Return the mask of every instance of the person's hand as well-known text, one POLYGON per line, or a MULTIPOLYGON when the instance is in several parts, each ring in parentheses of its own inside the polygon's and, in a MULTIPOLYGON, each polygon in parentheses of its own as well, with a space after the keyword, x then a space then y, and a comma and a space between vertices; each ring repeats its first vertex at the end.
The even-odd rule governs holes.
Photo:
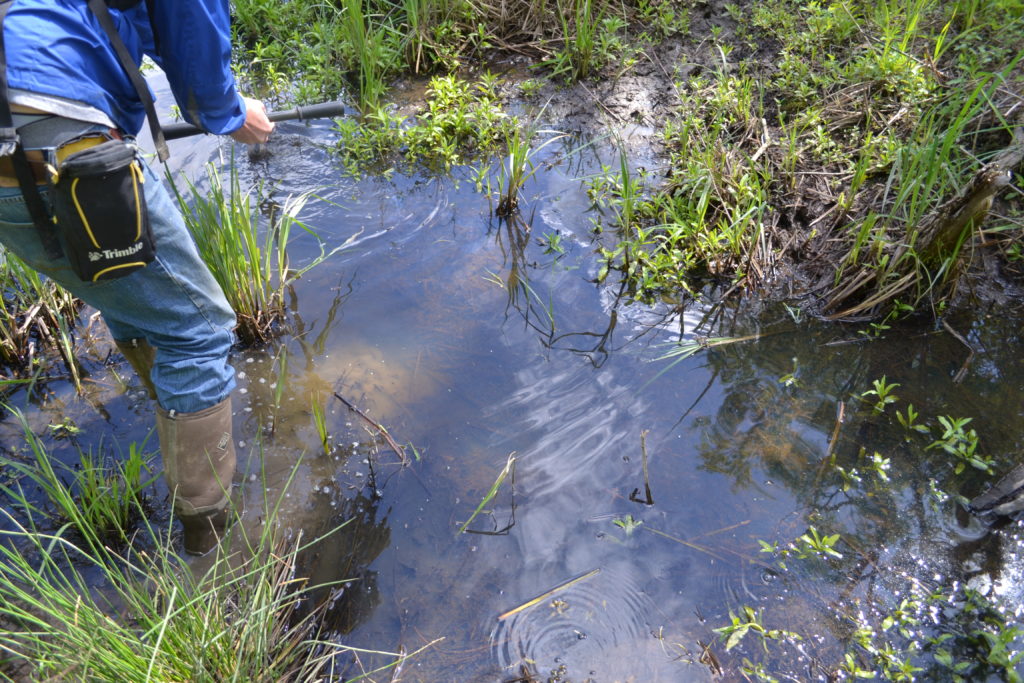
POLYGON ((231 139, 244 144, 257 144, 266 142, 274 128, 274 123, 268 119, 265 107, 261 101, 243 96, 246 107, 246 120, 240 128, 230 134, 231 139))

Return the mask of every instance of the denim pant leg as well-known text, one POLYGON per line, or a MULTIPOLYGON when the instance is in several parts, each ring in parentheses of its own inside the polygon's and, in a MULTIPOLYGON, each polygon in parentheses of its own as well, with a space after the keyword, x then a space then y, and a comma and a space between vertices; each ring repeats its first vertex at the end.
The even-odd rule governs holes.
POLYGON ((153 170, 145 165, 145 195, 156 246, 156 259, 145 267, 121 278, 96 282, 82 282, 74 273, 66 257, 55 260, 47 258, 19 190, 12 188, 0 188, 0 242, 32 267, 52 279, 101 312, 114 338, 120 341, 143 336, 157 351, 153 379, 160 407, 182 413, 196 412, 212 406, 225 399, 235 385, 232 368, 226 360, 233 340, 234 314, 217 283, 200 257, 174 200, 153 170))

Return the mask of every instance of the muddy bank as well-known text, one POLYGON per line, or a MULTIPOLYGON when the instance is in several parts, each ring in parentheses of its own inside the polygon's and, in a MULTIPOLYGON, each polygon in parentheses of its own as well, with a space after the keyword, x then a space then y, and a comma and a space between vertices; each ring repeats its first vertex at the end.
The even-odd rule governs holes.
MULTIPOLYGON (((888 156, 860 176, 853 162, 872 153, 873 136, 910 137, 930 112, 915 109, 898 85, 869 80, 833 83, 800 100, 779 85, 794 58, 781 33, 754 21, 757 3, 697 3, 689 8, 688 28, 623 51, 620 59, 603 66, 599 74, 575 83, 546 78, 541 56, 494 54, 486 67, 503 78, 501 87, 508 110, 572 136, 579 146, 593 145, 604 164, 614 166, 621 146, 646 198, 677 190, 679 158, 687 156, 664 134, 697 103, 720 95, 714 85, 730 78, 750 79, 757 92, 755 106, 738 113, 725 129, 718 165, 707 169, 715 177, 737 167, 766 176, 768 197, 762 219, 764 243, 737 268, 698 275, 694 287, 709 296, 750 294, 759 302, 786 301, 813 315, 868 322, 894 315, 892 306, 871 305, 873 297, 907 302, 924 316, 934 316, 948 305, 967 308, 989 302, 1016 307, 1024 294, 1024 267, 1018 255, 1024 202, 1019 186, 1020 151, 1024 134, 1019 103, 1024 84, 1012 78, 993 92, 992 107, 971 123, 975 130, 991 129, 963 143, 941 172, 959 179, 945 188, 934 187, 923 214, 905 217, 905 205, 920 198, 894 193, 893 186, 924 170, 899 171, 888 156), (856 235, 866 222, 877 221, 878 242, 869 247, 894 262, 920 246, 943 226, 967 237, 951 261, 911 275, 905 268, 888 270, 873 283, 869 269, 878 267, 856 235), (982 194, 971 194, 1002 151, 1004 182, 982 194), (900 292, 885 281, 913 277, 915 292, 900 292), (793 121, 809 110, 815 114, 795 134, 793 121), (862 270, 849 266, 863 260, 862 270)), ((953 65, 931 66, 919 51, 908 57, 939 84, 928 102, 934 102, 942 90, 955 91, 953 65)), ((857 35, 839 53, 838 60, 856 61, 871 44, 871 37, 857 35)), ((598 242, 611 249, 615 238, 605 233, 598 242)), ((404 94, 404 112, 416 111, 404 94)), ((482 71, 473 69, 463 75, 474 79, 482 71)), ((646 27, 630 26, 634 37, 646 27)), ((690 298, 678 291, 668 298, 690 298)))

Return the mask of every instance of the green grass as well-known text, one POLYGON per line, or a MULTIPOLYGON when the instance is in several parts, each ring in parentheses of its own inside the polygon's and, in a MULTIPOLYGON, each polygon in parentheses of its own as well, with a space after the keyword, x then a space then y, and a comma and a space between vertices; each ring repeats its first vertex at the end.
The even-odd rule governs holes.
POLYGON ((207 575, 196 579, 169 545, 168 536, 153 528, 147 530, 155 544, 150 550, 121 557, 98 549, 88 552, 59 533, 44 533, 8 523, 0 553, 0 615, 9 627, 0 632, 0 650, 27 663, 36 677, 71 679, 143 681, 312 681, 329 674, 333 657, 349 649, 320 639, 316 622, 326 602, 300 616, 295 613, 304 595, 305 582, 293 576, 298 552, 309 545, 276 543, 261 537, 251 555, 241 561, 219 557, 207 575), (105 590, 96 592, 89 577, 98 572, 104 577, 105 590))
POLYGON ((277 204, 264 225, 251 189, 243 190, 234 164, 229 167, 227 185, 213 164, 207 166, 208 189, 202 189, 186 178, 187 196, 175 186, 174 190, 187 225, 196 241, 201 256, 222 288, 238 319, 237 333, 243 344, 255 344, 273 337, 285 317, 285 297, 290 286, 304 274, 350 244, 353 238, 328 252, 315 233, 296 217, 310 198, 310 192, 288 198, 282 206, 277 204), (297 227, 319 243, 319 254, 301 267, 291 266, 288 252, 293 230, 297 227))
POLYGON ((20 423, 30 457, 25 460, 0 457, 0 466, 12 473, 31 482, 43 492, 47 503, 42 508, 32 502, 33 497, 25 492, 21 482, 0 486, 0 491, 34 521, 45 521, 54 526, 64 526, 73 530, 88 548, 100 548, 108 543, 121 548, 127 543, 132 529, 147 506, 143 493, 155 479, 141 448, 134 443, 130 446, 127 458, 121 461, 109 455, 79 452, 79 462, 73 467, 68 467, 52 458, 37 435, 33 432, 22 411, 3 406, 20 423))
MULTIPOLYGON (((83 466, 88 473, 75 475, 78 484, 65 485, 39 442, 25 426, 35 462, 17 464, 18 473, 41 486, 47 502, 34 503, 12 484, 4 488, 17 505, 0 511, 0 666, 17 666, 34 680, 175 681, 313 681, 331 677, 336 657, 361 651, 327 639, 320 629, 321 618, 341 580, 325 586, 309 586, 296 572, 300 559, 324 537, 305 541, 300 533, 288 542, 278 537, 276 520, 281 499, 264 501, 258 530, 247 529, 245 520, 237 518, 207 564, 191 566, 177 553, 170 528, 158 528, 149 522, 139 493, 148 486, 135 444, 125 465, 105 469, 83 466), (115 519, 121 543, 112 544, 102 530, 108 519, 98 514, 95 492, 117 500, 118 511, 128 510, 133 528, 128 544, 126 518, 115 519), (328 596, 310 605, 311 595, 328 596), (48 506, 58 510, 56 515, 42 511, 48 506)), ((410 655, 373 651, 392 660, 366 676, 395 667, 410 655)))

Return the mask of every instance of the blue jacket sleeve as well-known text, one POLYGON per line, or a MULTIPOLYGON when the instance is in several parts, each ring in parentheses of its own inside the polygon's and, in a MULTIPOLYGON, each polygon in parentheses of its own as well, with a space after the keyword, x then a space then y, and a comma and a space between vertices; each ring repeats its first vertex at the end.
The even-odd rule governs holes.
POLYGON ((187 120, 213 134, 229 134, 242 126, 246 117, 245 104, 238 91, 231 69, 230 15, 227 0, 156 0, 153 4, 152 23, 156 36, 149 31, 146 3, 141 3, 132 11, 141 14, 137 23, 145 52, 164 70, 178 104, 187 120))

